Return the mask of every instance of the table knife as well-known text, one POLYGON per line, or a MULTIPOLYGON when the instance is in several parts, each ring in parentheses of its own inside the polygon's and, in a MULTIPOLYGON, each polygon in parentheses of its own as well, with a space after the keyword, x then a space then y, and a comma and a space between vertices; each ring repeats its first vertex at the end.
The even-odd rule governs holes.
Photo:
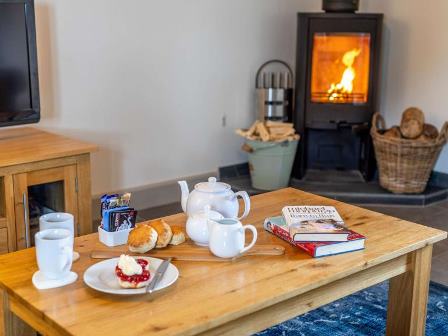
POLYGON ((168 258, 162 262, 156 270, 154 277, 151 282, 147 285, 146 289, 146 293, 150 293, 151 294, 154 290, 155 287, 165 273, 172 259, 173 258, 168 258))

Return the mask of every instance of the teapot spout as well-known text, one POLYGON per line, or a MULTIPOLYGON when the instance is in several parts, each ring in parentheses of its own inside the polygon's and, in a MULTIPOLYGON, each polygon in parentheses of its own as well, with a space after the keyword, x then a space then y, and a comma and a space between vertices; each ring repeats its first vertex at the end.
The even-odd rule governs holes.
POLYGON ((178 181, 179 186, 180 184, 181 192, 181 203, 182 209, 185 213, 187 212, 186 207, 187 209, 187 202, 189 195, 189 190, 187 182, 183 180, 184 181, 178 181))

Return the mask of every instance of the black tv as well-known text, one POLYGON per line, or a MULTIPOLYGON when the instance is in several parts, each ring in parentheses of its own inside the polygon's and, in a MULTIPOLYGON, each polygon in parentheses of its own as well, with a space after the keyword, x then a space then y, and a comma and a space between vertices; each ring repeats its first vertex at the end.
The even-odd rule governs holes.
POLYGON ((20 124, 35 123, 39 121, 40 117, 40 108, 38 74, 36 42, 34 0, 0 0, 0 127, 20 124))

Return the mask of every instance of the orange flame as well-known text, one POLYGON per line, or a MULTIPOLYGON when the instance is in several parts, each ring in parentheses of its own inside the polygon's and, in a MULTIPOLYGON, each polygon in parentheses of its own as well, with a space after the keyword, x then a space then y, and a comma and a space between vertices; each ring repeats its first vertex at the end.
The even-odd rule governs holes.
POLYGON ((353 66, 354 62, 357 56, 361 53, 361 49, 354 49, 345 53, 342 58, 342 63, 347 67, 344 71, 340 82, 336 84, 332 83, 328 91, 328 98, 330 101, 343 100, 347 97, 348 94, 352 93, 353 89, 353 82, 356 76, 355 68, 354 70, 353 66))

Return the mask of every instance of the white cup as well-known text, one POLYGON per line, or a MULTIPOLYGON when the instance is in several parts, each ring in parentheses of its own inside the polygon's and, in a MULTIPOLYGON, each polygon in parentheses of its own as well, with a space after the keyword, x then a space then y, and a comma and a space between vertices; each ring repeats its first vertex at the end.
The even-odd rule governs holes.
POLYGON ((252 225, 243 225, 238 219, 228 218, 217 220, 208 220, 209 232, 209 250, 216 256, 224 258, 231 258, 237 256, 246 252, 253 247, 257 239, 257 229, 252 225), (245 247, 245 230, 249 230, 252 232, 253 236, 251 243, 245 247))
POLYGON ((54 213, 50 213, 40 216, 39 221, 39 230, 41 231, 49 229, 64 229, 70 231, 74 237, 74 217, 72 214, 60 212, 56 212, 54 213))
MULTIPOLYGON (((50 229, 63 229, 67 230, 71 232, 73 239, 74 237, 74 217, 71 213, 55 212, 54 213, 50 213, 40 216, 39 221, 39 231, 50 229)), ((75 251, 73 257, 73 261, 78 260, 80 256, 78 252, 75 251)))
POLYGON ((69 273, 71 269, 73 258, 73 247, 74 239, 72 234, 70 231, 63 229, 46 229, 35 234, 36 256, 39 269, 42 274, 49 279, 60 279, 66 277, 69 273))

